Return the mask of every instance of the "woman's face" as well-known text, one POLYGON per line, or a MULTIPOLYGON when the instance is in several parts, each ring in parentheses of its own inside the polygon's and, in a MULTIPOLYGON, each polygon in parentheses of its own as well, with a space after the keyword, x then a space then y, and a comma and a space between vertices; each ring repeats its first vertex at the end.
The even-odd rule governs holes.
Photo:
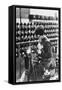
POLYGON ((42 43, 43 36, 40 36, 39 39, 39 43, 42 43))

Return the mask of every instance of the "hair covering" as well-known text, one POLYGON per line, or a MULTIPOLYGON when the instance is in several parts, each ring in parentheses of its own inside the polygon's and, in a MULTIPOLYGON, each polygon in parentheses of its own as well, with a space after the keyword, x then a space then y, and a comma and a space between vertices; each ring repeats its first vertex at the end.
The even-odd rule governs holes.
POLYGON ((36 26, 35 34, 38 35, 43 35, 44 33, 44 26, 42 25, 37 27, 36 26))

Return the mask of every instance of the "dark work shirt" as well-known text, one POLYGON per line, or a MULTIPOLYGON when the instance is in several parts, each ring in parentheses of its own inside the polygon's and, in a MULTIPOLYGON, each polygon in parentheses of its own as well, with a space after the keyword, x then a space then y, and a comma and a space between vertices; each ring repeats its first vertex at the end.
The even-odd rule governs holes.
POLYGON ((52 55, 51 50, 51 43, 49 41, 45 41, 44 43, 43 41, 43 50, 44 52, 42 54, 42 58, 48 59, 46 58, 51 58, 52 55))

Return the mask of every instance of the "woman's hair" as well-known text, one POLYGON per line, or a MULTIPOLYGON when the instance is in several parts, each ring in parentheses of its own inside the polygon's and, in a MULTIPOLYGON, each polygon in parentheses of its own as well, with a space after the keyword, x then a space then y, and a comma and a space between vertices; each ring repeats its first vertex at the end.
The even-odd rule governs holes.
POLYGON ((38 35, 44 35, 44 26, 38 26, 37 28, 36 26, 35 34, 38 35))

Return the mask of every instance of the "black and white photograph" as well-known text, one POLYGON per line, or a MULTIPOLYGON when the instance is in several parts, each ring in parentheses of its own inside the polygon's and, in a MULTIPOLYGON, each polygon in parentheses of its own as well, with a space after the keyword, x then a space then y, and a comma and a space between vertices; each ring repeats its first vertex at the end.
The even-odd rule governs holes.
POLYGON ((59 31, 60 33, 59 28, 59 11, 55 9, 56 10, 52 9, 47 9, 49 8, 45 9, 43 8, 39 9, 35 8, 16 7, 16 38, 15 36, 16 40, 16 64, 15 62, 16 66, 16 83, 29 82, 36 82, 40 81, 38 82, 47 81, 52 81, 59 80, 60 64, 59 66, 60 60, 59 55, 60 57, 59 48, 60 48, 59 45, 59 31))

